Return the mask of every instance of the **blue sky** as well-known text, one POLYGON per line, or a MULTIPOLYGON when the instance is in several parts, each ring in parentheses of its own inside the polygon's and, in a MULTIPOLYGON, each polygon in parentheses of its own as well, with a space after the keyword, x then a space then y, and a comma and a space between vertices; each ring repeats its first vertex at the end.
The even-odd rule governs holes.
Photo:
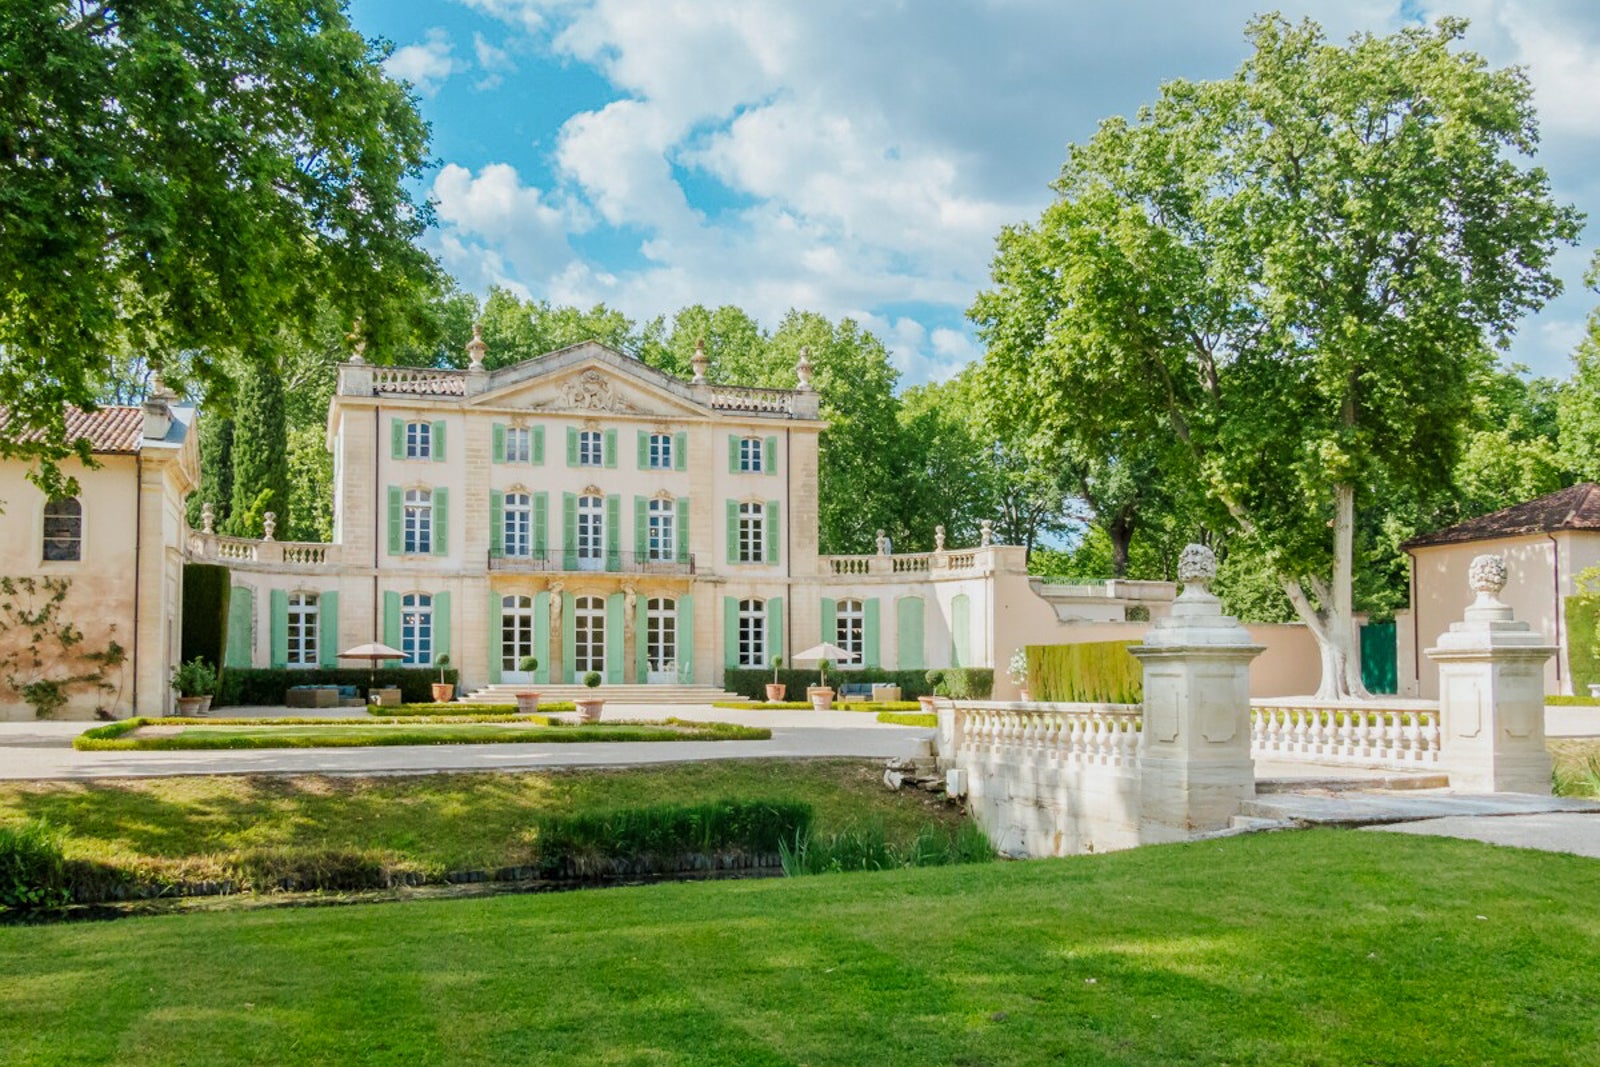
MULTIPOLYGON (((481 294, 496 283, 553 303, 609 304, 642 321, 691 303, 740 305, 771 328, 789 307, 855 316, 889 344, 906 384, 946 377, 981 354, 963 313, 986 280, 994 237, 1003 224, 1037 217, 1069 143, 1087 138, 1102 117, 1136 110, 1170 77, 1226 77, 1246 55, 1241 28, 1258 6, 1226 0, 920 2, 620 0, 355 0, 350 15, 361 32, 395 42, 390 72, 413 83, 433 132, 434 165, 420 191, 436 200, 440 223, 427 242, 464 286, 481 294)), ((1473 19, 1468 43, 1496 65, 1522 64, 1534 84, 1544 132, 1540 156, 1561 198, 1600 215, 1600 107, 1600 6, 1581 0, 1464 0, 1447 8, 1427 0, 1327 0, 1279 5, 1287 15, 1315 17, 1336 37, 1454 13, 1473 19)), ((1595 228, 1558 262, 1569 291, 1521 328, 1510 356, 1542 374, 1564 375, 1594 297, 1581 283, 1595 228)))

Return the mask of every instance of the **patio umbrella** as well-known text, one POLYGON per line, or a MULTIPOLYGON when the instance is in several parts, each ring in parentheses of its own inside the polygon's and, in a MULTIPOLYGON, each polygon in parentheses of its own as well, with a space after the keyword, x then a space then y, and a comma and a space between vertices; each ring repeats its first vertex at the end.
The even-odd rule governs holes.
MULTIPOLYGON (((836 645, 825 642, 794 654, 792 658, 796 662, 807 660, 849 662, 856 658, 854 654, 836 645)), ((825 670, 821 670, 819 674, 821 678, 822 684, 826 685, 825 670)))
POLYGON ((380 660, 400 659, 404 656, 403 652, 378 642, 369 642, 339 653, 337 658, 366 659, 370 661, 369 680, 369 688, 375 688, 375 676, 376 662, 380 660))

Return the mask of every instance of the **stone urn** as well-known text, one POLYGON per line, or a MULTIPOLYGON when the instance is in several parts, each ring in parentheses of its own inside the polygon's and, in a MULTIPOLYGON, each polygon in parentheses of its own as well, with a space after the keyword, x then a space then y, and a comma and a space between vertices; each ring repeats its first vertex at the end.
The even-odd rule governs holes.
POLYGON ((1025 687, 1021 687, 1019 690, 1019 701, 1024 703, 1031 702, 1031 695, 1029 689, 1025 687))
POLYGON ((434 703, 448 703, 454 700, 455 688, 454 683, 431 683, 431 692, 434 703))
POLYGON ((605 700, 601 698, 581 698, 574 701, 579 717, 579 722, 590 723, 596 723, 600 721, 605 700))
POLYGON ((207 698, 201 696, 176 696, 177 714, 182 717, 192 717, 200 714, 207 698))
POLYGON ((769 702, 780 702, 784 700, 787 692, 787 685, 780 683, 767 683, 765 687, 766 700, 769 702))
POLYGON ((520 714, 532 715, 538 713, 540 694, 536 691, 530 690, 526 691, 519 691, 514 694, 519 715, 520 714))
POLYGON ((922 712, 928 714, 932 714, 936 713, 935 697, 931 695, 923 695, 916 698, 921 707, 922 712))
POLYGON ((835 692, 831 687, 823 686, 812 686, 807 688, 807 696, 811 703, 814 710, 821 711, 831 710, 835 692))

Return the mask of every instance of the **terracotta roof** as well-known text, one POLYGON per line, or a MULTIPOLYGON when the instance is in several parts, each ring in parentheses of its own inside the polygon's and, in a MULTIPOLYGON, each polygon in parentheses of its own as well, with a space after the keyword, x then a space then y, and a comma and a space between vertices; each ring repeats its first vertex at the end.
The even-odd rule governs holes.
POLYGON ((1578 484, 1540 498, 1467 520, 1445 529, 1421 535, 1405 543, 1402 548, 1410 548, 1540 534, 1564 530, 1600 530, 1600 484, 1590 482, 1578 484))
MULTIPOLYGON (((137 406, 107 406, 91 412, 72 407, 66 411, 66 441, 71 442, 87 438, 92 452, 107 454, 131 454, 139 451, 143 433, 143 409, 137 406)), ((36 442, 43 440, 44 434, 35 428, 22 432, 17 439, 21 442, 36 442)), ((0 433, 5 432, 10 422, 10 411, 0 407, 0 433)))

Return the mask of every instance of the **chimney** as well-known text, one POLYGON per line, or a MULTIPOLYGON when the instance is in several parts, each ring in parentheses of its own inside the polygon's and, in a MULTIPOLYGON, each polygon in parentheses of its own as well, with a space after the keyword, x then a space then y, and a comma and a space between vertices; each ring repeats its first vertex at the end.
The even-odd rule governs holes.
POLYGON ((151 390, 143 404, 143 437, 147 440, 165 440, 173 422, 170 402, 177 397, 167 389, 158 368, 153 375, 151 390))

